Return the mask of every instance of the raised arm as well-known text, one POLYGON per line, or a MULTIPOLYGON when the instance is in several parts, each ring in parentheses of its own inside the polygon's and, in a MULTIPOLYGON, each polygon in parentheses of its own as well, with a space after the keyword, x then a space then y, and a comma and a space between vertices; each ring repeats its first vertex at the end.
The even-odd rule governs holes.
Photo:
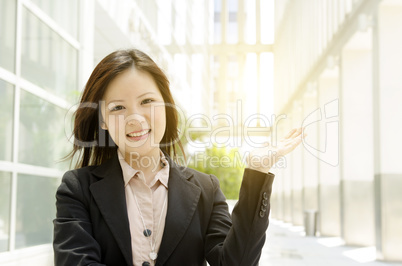
POLYGON ((225 203, 225 198, 219 187, 217 177, 211 176, 214 186, 214 206, 211 217, 206 239, 206 258, 211 266, 232 265, 242 265, 247 266, 258 265, 262 248, 265 242, 266 232, 269 222, 268 218, 270 210, 270 199, 274 177, 269 171, 282 155, 284 156, 295 149, 302 142, 302 138, 306 136, 301 128, 292 130, 274 146, 268 143, 262 147, 254 150, 249 154, 248 168, 245 169, 239 195, 239 199, 232 212, 232 225, 227 215, 227 206, 225 203))

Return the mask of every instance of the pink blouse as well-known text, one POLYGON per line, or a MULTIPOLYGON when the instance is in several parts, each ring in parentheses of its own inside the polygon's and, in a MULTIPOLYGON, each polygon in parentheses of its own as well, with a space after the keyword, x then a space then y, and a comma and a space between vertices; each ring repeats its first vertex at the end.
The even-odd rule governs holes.
POLYGON ((156 260, 152 260, 150 255, 153 245, 156 254, 159 249, 165 225, 165 221, 167 210, 168 180, 169 178, 169 165, 163 153, 161 151, 161 165, 164 167, 156 174, 154 179, 147 185, 143 172, 132 168, 124 159, 123 155, 118 151, 119 160, 122 170, 125 187, 125 191, 131 238, 133 261, 133 266, 142 265, 155 265, 156 260))

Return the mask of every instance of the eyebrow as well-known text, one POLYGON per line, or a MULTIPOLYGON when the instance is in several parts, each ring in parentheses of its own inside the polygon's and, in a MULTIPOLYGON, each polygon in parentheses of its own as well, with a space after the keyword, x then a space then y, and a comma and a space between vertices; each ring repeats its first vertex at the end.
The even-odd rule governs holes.
POLYGON ((123 100, 109 100, 111 101, 107 102, 107 106, 108 105, 115 102, 123 102, 123 100))
POLYGON ((153 92, 148 92, 144 93, 137 97, 140 98, 148 94, 156 94, 153 92))
MULTIPOLYGON (((106 104, 109 104, 115 102, 122 102, 125 100, 117 99, 115 100, 111 100, 106 104)), ((140 98, 148 94, 156 94, 153 92, 148 92, 144 93, 138 96, 137 98, 140 98)))

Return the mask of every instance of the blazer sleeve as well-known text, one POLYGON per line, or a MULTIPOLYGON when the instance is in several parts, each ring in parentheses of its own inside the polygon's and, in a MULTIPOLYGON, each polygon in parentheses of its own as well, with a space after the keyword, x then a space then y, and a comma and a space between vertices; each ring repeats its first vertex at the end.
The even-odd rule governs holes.
POLYGON ((86 203, 85 190, 80 182, 76 171, 69 171, 63 176, 61 184, 58 189, 56 195, 56 210, 57 208, 56 219, 53 221, 54 225, 54 237, 53 241, 54 257, 55 266, 84 265, 99 266, 104 264, 99 263, 101 260, 101 250, 99 245, 92 235, 92 227, 86 203))
POLYGON ((270 206, 269 202, 274 178, 274 175, 270 173, 267 174, 246 168, 244 174, 239 195, 239 199, 232 212, 232 224, 230 225, 225 197, 220 189, 218 180, 215 176, 211 176, 214 186, 214 204, 207 232, 205 245, 206 256, 207 260, 211 266, 226 265, 228 266, 239 265, 249 266, 258 264, 261 254, 262 248, 265 242, 270 206))

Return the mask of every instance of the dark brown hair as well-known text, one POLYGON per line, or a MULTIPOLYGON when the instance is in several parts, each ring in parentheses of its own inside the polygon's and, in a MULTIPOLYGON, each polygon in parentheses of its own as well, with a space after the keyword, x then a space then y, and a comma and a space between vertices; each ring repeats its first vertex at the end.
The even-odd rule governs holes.
POLYGON ((112 53, 105 57, 94 69, 86 85, 81 98, 79 107, 74 114, 74 127, 73 131, 74 139, 74 144, 73 149, 66 158, 71 160, 78 153, 77 162, 75 168, 78 168, 90 165, 97 165, 101 164, 116 154, 117 146, 110 137, 108 131, 101 128, 99 122, 101 120, 100 103, 111 81, 126 70, 133 68, 149 73, 156 83, 165 103, 166 115, 166 125, 165 132, 160 144, 161 150, 171 156, 176 157, 176 151, 175 142, 179 145, 180 150, 185 155, 179 138, 178 127, 178 116, 174 101, 171 94, 167 77, 152 59, 146 54, 136 49, 130 49, 128 50, 119 50, 112 53))

